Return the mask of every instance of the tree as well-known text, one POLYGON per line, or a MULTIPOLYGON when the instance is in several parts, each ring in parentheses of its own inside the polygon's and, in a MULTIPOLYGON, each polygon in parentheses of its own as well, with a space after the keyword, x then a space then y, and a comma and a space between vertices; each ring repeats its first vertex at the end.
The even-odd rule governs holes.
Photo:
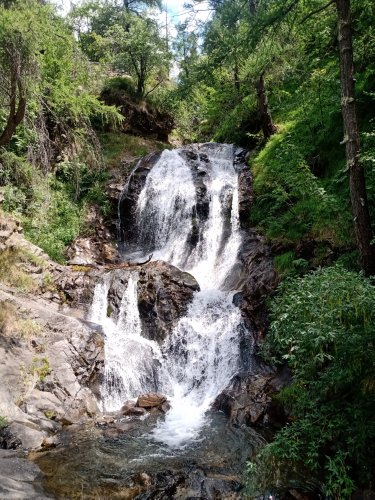
POLYGON ((355 93, 355 85, 353 55, 352 28, 350 5, 350 0, 335 0, 338 19, 338 34, 342 98, 341 100, 343 121, 345 133, 344 141, 346 149, 347 166, 349 177, 351 200, 357 243, 363 270, 366 275, 375 275, 375 246, 371 244, 373 239, 363 167, 360 160, 360 142, 355 93))
POLYGON ((263 133, 265 139, 268 140, 277 130, 276 126, 274 125, 268 103, 268 100, 265 87, 264 72, 262 72, 260 76, 255 85, 257 93, 259 114, 263 133))
POLYGON ((9 96, 8 107, 8 115, 5 127, 3 131, 0 135, 0 147, 9 143, 15 133, 17 126, 21 123, 24 118, 26 109, 26 92, 24 79, 25 67, 25 61, 19 48, 19 43, 14 39, 20 37, 14 37, 5 42, 3 49, 2 66, 8 70, 8 74, 2 74, 1 81, 3 88, 8 88, 7 92, 9 96))
POLYGON ((177 34, 175 41, 173 45, 176 60, 181 70, 180 79, 189 80, 194 66, 197 62, 199 58, 198 51, 198 35, 193 31, 189 31, 186 21, 185 23, 180 23, 176 26, 177 34))
POLYGON ((3 124, 0 134, 0 146, 6 145, 10 142, 18 127, 24 119, 26 110, 27 94, 32 83, 29 78, 32 72, 38 72, 37 68, 36 53, 38 53, 37 44, 37 39, 33 30, 28 28, 24 21, 17 19, 17 15, 14 8, 10 5, 4 7, 0 5, 0 82, 1 86, 0 91, 1 116, 3 124))
POLYGON ((161 0, 122 0, 123 2, 123 6, 127 12, 139 12, 139 9, 141 5, 145 5, 147 7, 155 7, 161 9, 161 0))
POLYGON ((115 69, 122 71, 129 74, 135 78, 137 94, 141 97, 144 97, 153 91, 167 78, 169 71, 169 67, 170 55, 166 49, 165 41, 160 35, 158 25, 152 20, 129 14, 127 17, 127 26, 118 24, 110 28, 103 39, 103 43, 107 50, 107 54, 110 54, 110 60, 115 69), (150 88, 146 89, 148 84, 150 88))

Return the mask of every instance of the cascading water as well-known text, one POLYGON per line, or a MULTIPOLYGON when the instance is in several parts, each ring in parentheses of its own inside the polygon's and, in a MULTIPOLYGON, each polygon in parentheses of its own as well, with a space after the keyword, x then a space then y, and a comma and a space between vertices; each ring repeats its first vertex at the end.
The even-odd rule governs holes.
POLYGON ((120 312, 117 321, 107 316, 107 299, 110 275, 108 274, 101 283, 96 286, 92 305, 89 317, 90 321, 102 325, 105 335, 105 363, 104 384, 102 388, 103 407, 108 411, 113 411, 119 409, 125 400, 133 397, 144 392, 144 388, 154 376, 153 372, 155 359, 161 359, 161 354, 158 344, 142 337, 141 332, 141 325, 137 303, 137 275, 130 276, 129 280, 121 301, 120 312))
POLYGON ((159 423, 153 432, 154 439, 172 446, 180 446, 199 436, 199 432, 205 421, 205 413, 215 398, 241 368, 239 340, 244 328, 239 309, 233 304, 233 291, 227 291, 227 283, 236 262, 241 242, 238 208, 238 175, 233 164, 233 147, 228 144, 214 147, 201 147, 193 168, 179 150, 165 151, 149 173, 138 199, 135 225, 138 255, 147 256, 152 251, 154 260, 164 260, 192 274, 199 283, 201 291, 196 293, 185 315, 160 347, 156 342, 143 338, 137 304, 137 275, 132 275, 124 292, 117 321, 107 318, 108 279, 96 287, 91 316, 92 321, 102 324, 106 336, 105 355, 105 383, 103 389, 105 410, 119 409, 124 400, 155 389, 167 395, 172 403, 164 421, 159 423), (208 209, 204 217, 198 213, 197 177, 208 209), (196 233, 195 244, 191 243, 194 226, 196 233), (157 368, 157 377, 153 372, 157 368))

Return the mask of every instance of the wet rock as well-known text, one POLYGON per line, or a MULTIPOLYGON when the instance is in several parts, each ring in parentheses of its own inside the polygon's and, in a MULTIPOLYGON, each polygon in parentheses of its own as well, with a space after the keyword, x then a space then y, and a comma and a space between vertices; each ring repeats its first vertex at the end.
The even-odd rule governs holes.
POLYGON ((122 297, 127 285, 130 276, 134 273, 138 274, 138 307, 144 336, 152 340, 162 342, 177 323, 180 318, 186 314, 189 304, 193 298, 194 292, 199 290, 199 285, 192 276, 167 263, 160 261, 154 261, 137 268, 119 269, 112 271, 110 277, 110 286, 108 296, 108 300, 113 313, 117 317, 120 309, 122 297))
POLYGON ((214 403, 214 408, 222 412, 229 417, 231 424, 238 426, 246 425, 249 426, 255 426, 264 425, 268 427, 279 428, 286 423, 286 415, 282 405, 277 402, 273 399, 274 394, 280 390, 290 382, 290 372, 285 368, 279 372, 267 374, 251 374, 247 373, 236 375, 232 380, 229 385, 216 399, 214 403))
POLYGON ((114 416, 110 415, 102 415, 96 419, 95 423, 99 426, 105 426, 109 424, 113 424, 115 421, 115 420, 114 416))
POLYGON ((125 414, 130 410, 131 410, 136 406, 136 402, 131 400, 129 400, 124 403, 125 404, 121 407, 120 412, 121 414, 125 414))
POLYGON ((239 217, 241 228, 245 229, 249 228, 250 222, 250 215, 251 207, 253 199, 253 193, 252 174, 249 168, 245 168, 239 175, 239 217))
POLYGON ((145 408, 140 407, 136 406, 136 401, 129 400, 125 402, 125 403, 122 407, 119 413, 122 416, 143 416, 146 412, 145 408))
POLYGON ((152 408, 162 408, 163 404, 167 401, 166 397, 158 393, 148 393, 138 397, 136 405, 138 407, 149 409, 152 408))
POLYGON ((243 498, 240 493, 241 485, 238 477, 218 473, 216 474, 205 471, 197 467, 192 467, 185 470, 180 470, 176 471, 170 470, 162 471, 154 473, 143 473, 138 475, 133 478, 134 483, 140 485, 143 490, 137 497, 137 500, 162 499, 168 498, 181 499, 196 499, 215 500, 224 498, 228 500, 239 500, 243 498))
POLYGON ((161 405, 160 409, 163 413, 167 413, 171 408, 170 402, 166 401, 161 405))
POLYGON ((134 408, 130 408, 124 412, 123 411, 123 415, 128 416, 133 416, 138 417, 142 416, 146 413, 146 409, 145 408, 137 407, 132 407, 134 408))
POLYGON ((150 170, 160 157, 161 153, 157 152, 158 153, 151 153, 140 160, 136 168, 129 177, 127 185, 123 192, 119 201, 119 214, 121 223, 120 228, 121 235, 121 240, 132 241, 136 236, 134 231, 136 227, 135 218, 138 197, 145 184, 147 176, 150 170))
POLYGON ((114 427, 115 425, 115 427, 119 433, 123 433, 127 432, 133 428, 133 425, 129 423, 123 422, 115 422, 114 427))
POLYGON ((61 444, 61 441, 58 435, 53 435, 45 438, 42 443, 42 448, 45 449, 55 448, 57 446, 61 444))
POLYGON ((240 291, 234 295, 234 302, 241 310, 243 314, 247 328, 254 333, 257 340, 263 337, 268 326, 268 318, 267 314, 266 301, 272 291, 276 288, 278 281, 277 275, 273 265, 273 261, 269 247, 265 243, 262 237, 258 235, 255 231, 249 230, 243 241, 239 254, 239 266, 240 270, 237 276, 236 289, 240 291))

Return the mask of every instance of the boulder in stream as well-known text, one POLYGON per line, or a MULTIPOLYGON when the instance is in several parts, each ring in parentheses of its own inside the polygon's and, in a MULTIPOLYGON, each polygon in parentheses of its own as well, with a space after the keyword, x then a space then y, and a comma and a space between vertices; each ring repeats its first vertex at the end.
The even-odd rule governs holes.
POLYGON ((147 393, 138 397, 136 405, 138 407, 144 408, 146 409, 157 408, 161 409, 163 405, 163 404, 167 402, 167 398, 163 395, 158 393, 147 393))

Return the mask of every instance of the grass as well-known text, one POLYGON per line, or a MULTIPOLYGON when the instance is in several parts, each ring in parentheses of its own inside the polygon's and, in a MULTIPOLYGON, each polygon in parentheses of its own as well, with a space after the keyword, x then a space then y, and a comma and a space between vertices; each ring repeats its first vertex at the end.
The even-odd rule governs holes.
POLYGON ((26 252, 20 247, 13 248, 4 250, 0 255, 0 281, 1 281, 8 285, 16 288, 21 291, 30 293, 36 291, 38 287, 36 283, 21 267, 22 263, 30 263, 30 257, 29 252, 26 252))
POLYGON ((100 140, 102 147, 104 160, 107 167, 110 168, 115 168, 119 166, 123 160, 131 161, 148 154, 153 151, 157 151, 165 149, 167 145, 161 142, 136 136, 115 132, 108 132, 100 134, 100 140))
POLYGON ((0 301, 0 333, 3 335, 17 337, 24 339, 28 339, 35 336, 40 336, 43 331, 41 326, 37 322, 30 318, 18 318, 19 314, 16 307, 10 301, 0 301))
POLYGON ((45 357, 41 358, 34 357, 31 364, 30 371, 33 375, 38 377, 39 381, 43 382, 47 376, 51 373, 51 369, 50 367, 48 358, 45 357))
POLYGON ((23 338, 28 338, 34 336, 39 335, 42 333, 42 329, 40 325, 32 319, 30 318, 26 318, 28 319, 22 319, 17 321, 15 327, 16 330, 19 336, 23 338))

